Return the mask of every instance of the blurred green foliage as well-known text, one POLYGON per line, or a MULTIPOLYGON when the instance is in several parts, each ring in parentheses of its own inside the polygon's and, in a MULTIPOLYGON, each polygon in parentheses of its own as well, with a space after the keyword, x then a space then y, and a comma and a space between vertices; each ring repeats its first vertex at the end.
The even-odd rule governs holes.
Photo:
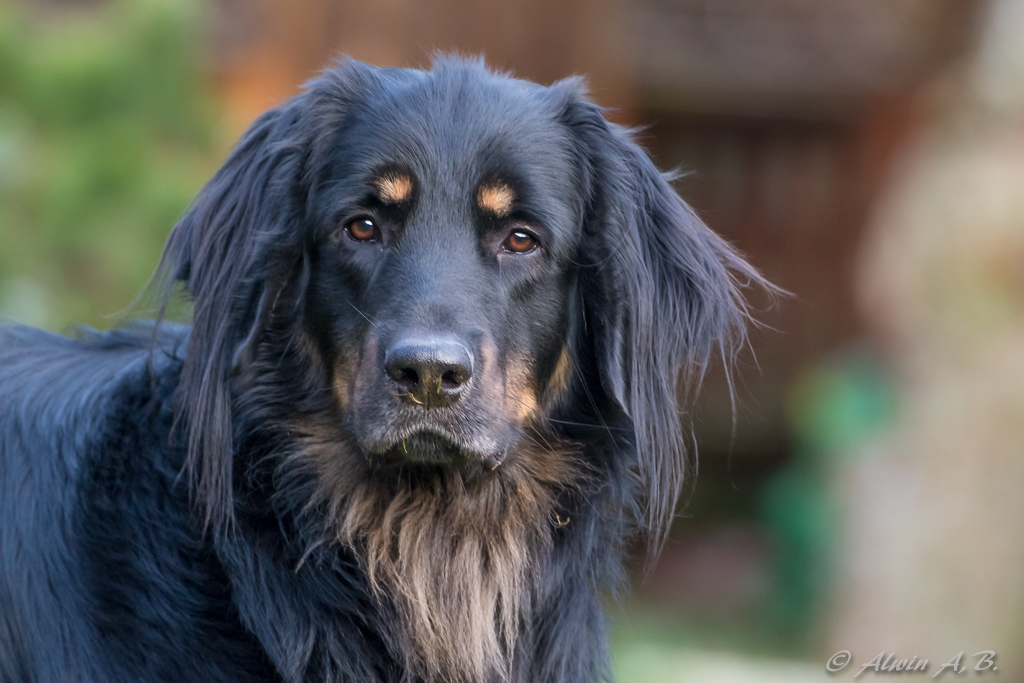
POLYGON ((776 539, 778 546, 775 571, 775 585, 769 607, 774 626, 797 640, 812 644, 820 634, 829 582, 834 575, 831 564, 840 532, 842 511, 828 483, 836 479, 835 464, 864 452, 863 444, 893 421, 898 409, 895 390, 890 377, 881 360, 867 348, 854 347, 845 349, 806 369, 791 388, 788 413, 794 440, 791 460, 763 485, 760 495, 760 519, 776 539))
POLYGON ((183 0, 125 0, 76 8, 0 3, 0 317, 60 330, 77 321, 105 328, 117 322, 110 316, 123 308, 144 285, 157 262, 167 234, 188 203, 216 167, 223 150, 213 96, 204 90, 202 18, 198 5, 183 0))

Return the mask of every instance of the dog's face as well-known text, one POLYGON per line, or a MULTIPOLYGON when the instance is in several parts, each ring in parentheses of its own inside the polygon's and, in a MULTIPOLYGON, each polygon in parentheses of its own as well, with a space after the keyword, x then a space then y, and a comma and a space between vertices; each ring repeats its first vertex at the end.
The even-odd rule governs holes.
POLYGON ((307 325, 332 376, 332 388, 349 432, 365 456, 385 466, 417 464, 491 470, 512 453, 523 429, 567 387, 569 298, 575 289, 576 261, 582 230, 580 185, 571 135, 545 88, 503 80, 457 82, 455 87, 440 87, 431 78, 411 77, 393 87, 369 90, 326 140, 311 194, 311 278, 306 306, 307 325))
MULTIPOLYGON (((573 79, 545 87, 490 72, 478 63, 442 58, 431 71, 380 69, 348 60, 323 73, 304 92, 258 119, 176 227, 160 264, 171 285, 180 280, 194 300, 193 328, 180 387, 182 411, 187 414, 188 463, 198 500, 212 522, 232 517, 237 412, 289 419, 285 434, 301 433, 310 422, 352 463, 372 464, 375 471, 426 469, 484 473, 532 452, 553 452, 547 444, 593 442, 620 454, 641 483, 645 514, 638 522, 658 532, 668 524, 686 466, 679 413, 713 351, 741 337, 746 315, 738 281, 763 283, 757 273, 697 219, 624 130, 607 122, 573 79)), ((359 478, 370 470, 329 457, 335 475, 359 478)))

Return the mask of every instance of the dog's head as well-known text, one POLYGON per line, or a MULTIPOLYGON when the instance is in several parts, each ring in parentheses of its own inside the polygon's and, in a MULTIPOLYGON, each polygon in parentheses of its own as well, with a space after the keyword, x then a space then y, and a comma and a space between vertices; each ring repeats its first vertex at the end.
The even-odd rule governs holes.
POLYGON ((490 72, 478 63, 443 58, 429 71, 381 69, 346 60, 308 84, 304 92, 258 119, 176 228, 164 257, 164 268, 184 284, 194 301, 194 323, 181 385, 195 490, 210 522, 229 520, 234 509, 237 424, 240 412, 290 419, 289 429, 319 443, 315 465, 333 503, 352 494, 350 481, 371 478, 381 482, 418 472, 456 477, 466 485, 453 494, 469 499, 544 497, 523 482, 541 482, 545 491, 569 485, 570 471, 605 467, 587 453, 588 441, 638 475, 647 512, 640 521, 659 533, 671 516, 685 467, 680 409, 715 348, 728 346, 745 320, 736 280, 759 277, 693 215, 625 130, 608 122, 574 79, 545 87, 490 72), (576 467, 557 460, 575 448, 576 467))
MULTIPOLYGON (((695 217, 624 129, 606 121, 575 78, 545 87, 491 72, 477 62, 443 59, 430 71, 376 68, 346 59, 307 85, 306 91, 259 118, 172 233, 162 265, 194 299, 194 324, 181 391, 189 420, 189 461, 202 502, 213 519, 230 514, 232 377, 244 371, 273 327, 285 326, 288 343, 316 358, 347 437, 364 458, 386 465, 493 469, 513 456, 527 429, 576 411, 600 420, 620 411, 634 430, 638 467, 647 488, 648 522, 659 528, 670 516, 685 465, 679 413, 713 351, 734 342, 746 319, 737 281, 761 281, 758 275, 695 217)), ((309 377, 296 376, 282 394, 292 398, 311 388, 309 377)))

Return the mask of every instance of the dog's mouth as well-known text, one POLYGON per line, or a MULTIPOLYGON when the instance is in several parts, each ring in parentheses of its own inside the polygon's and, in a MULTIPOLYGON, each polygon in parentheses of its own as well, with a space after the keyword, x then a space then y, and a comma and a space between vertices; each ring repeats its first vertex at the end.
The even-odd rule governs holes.
POLYGON ((372 450, 372 458, 379 463, 400 466, 418 465, 463 468, 470 466, 482 466, 492 469, 496 463, 500 464, 501 458, 498 454, 480 452, 464 444, 459 443, 449 436, 430 430, 419 430, 404 436, 394 438, 372 450))
POLYGON ((442 435, 426 431, 421 431, 399 439, 382 453, 388 460, 396 462, 437 465, 459 464, 467 460, 467 455, 459 445, 442 435))

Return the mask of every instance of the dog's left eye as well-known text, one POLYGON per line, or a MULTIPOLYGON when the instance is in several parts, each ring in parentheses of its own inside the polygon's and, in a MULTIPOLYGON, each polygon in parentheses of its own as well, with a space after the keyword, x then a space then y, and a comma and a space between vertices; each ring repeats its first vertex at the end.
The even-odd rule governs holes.
POLYGON ((538 242, 534 236, 525 230, 518 229, 511 232, 505 240, 502 245, 506 252, 521 254, 525 254, 531 252, 537 248, 538 242))
POLYGON ((345 227, 346 234, 353 240, 359 242, 374 242, 379 240, 379 230, 376 223, 371 219, 367 217, 362 217, 351 221, 345 227))

